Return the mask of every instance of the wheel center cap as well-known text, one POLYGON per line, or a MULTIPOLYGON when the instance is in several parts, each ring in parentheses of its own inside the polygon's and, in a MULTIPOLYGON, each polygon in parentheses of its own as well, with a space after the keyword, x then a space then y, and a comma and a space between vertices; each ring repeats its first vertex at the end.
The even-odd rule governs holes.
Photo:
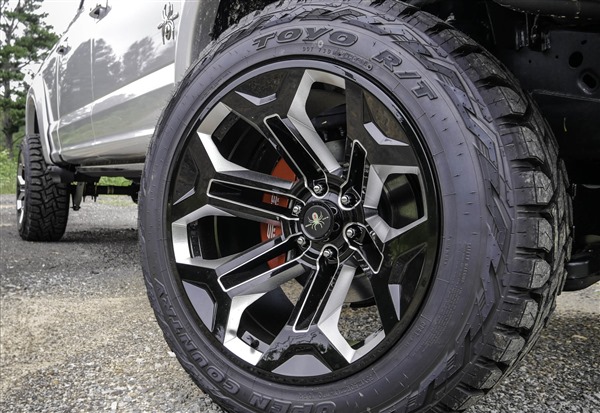
POLYGON ((329 235, 333 226, 333 212, 326 204, 320 203, 316 203, 306 208, 302 218, 302 230, 305 234, 305 235, 314 240, 323 239, 329 235))

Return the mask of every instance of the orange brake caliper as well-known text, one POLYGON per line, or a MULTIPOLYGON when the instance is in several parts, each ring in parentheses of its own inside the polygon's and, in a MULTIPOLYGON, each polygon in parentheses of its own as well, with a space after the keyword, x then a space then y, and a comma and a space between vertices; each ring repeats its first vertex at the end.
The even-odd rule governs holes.
MULTIPOLYGON (((297 177, 296 176, 284 159, 280 159, 271 173, 272 176, 287 180, 291 182, 296 181, 297 177)), ((260 228, 262 242, 282 236, 281 224, 261 223, 260 228)), ((280 206, 286 208, 289 206, 289 198, 265 193, 263 196, 263 202, 268 204, 280 206)), ((286 258, 284 254, 280 256, 272 259, 268 262, 269 268, 274 268, 283 264, 286 258)))

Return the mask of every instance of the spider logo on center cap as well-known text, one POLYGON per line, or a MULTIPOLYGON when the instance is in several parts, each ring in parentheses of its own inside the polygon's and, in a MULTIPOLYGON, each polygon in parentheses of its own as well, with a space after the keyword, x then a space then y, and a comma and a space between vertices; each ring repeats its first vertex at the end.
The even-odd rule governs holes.
POLYGON ((329 233, 332 226, 332 213, 328 207, 322 204, 314 204, 307 209, 304 215, 303 220, 304 233, 312 239, 318 239, 326 237, 329 233))
POLYGON ((324 227, 324 222, 330 218, 326 216, 325 216, 321 213, 313 212, 309 220, 309 222, 305 227, 315 230, 320 229, 324 227))

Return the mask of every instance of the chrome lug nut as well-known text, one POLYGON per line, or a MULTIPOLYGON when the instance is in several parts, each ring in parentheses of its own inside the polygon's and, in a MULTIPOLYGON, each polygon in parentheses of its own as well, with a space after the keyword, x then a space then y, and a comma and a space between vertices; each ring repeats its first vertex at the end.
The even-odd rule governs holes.
POLYGON ((319 195, 323 193, 324 189, 323 185, 319 184, 315 184, 313 187, 313 190, 315 194, 319 195))
POLYGON ((302 236, 298 238, 297 241, 296 241, 299 246, 302 247, 306 245, 306 239, 302 236))
POLYGON ((333 257, 335 254, 334 250, 330 248, 326 248, 323 252, 323 256, 328 259, 333 257))
POLYGON ((345 234, 348 239, 352 239, 356 237, 357 235, 357 230, 354 228, 350 227, 346 229, 345 234))
POLYGON ((301 213, 302 209, 303 208, 299 205, 295 205, 292 210, 293 215, 297 216, 301 213))
POLYGON ((350 205, 352 201, 352 197, 348 195, 344 195, 341 197, 341 201, 342 205, 346 206, 350 205))

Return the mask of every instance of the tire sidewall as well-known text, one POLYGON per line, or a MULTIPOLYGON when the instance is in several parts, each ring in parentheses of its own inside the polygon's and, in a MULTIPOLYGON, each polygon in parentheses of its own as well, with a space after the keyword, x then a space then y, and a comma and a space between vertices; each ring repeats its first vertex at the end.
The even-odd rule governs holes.
MULTIPOLYGON (((367 407, 380 409, 393 408, 395 402, 415 393, 424 398, 424 390, 437 379, 456 373, 452 359, 458 357, 466 338, 491 329, 479 310, 489 279, 489 233, 488 189, 478 159, 474 137, 464 123, 459 111, 436 76, 411 55, 402 51, 388 39, 359 28, 351 28, 339 22, 295 22, 260 30, 230 45, 223 41, 193 67, 182 83, 162 117, 150 150, 143 180, 140 204, 140 226, 142 237, 144 271, 169 332, 168 339, 178 349, 177 353, 184 367, 210 392, 229 408, 257 409, 266 401, 265 408, 307 406, 308 411, 364 411, 367 407), (181 137, 198 112, 206 111, 202 103, 211 101, 218 90, 241 73, 265 63, 294 57, 329 63, 338 68, 351 68, 392 93, 395 100, 412 118, 423 139, 437 178, 442 220, 441 237, 437 266, 426 300, 419 314, 398 344, 363 371, 341 380, 308 388, 272 383, 252 375, 224 356, 205 335, 206 330, 198 326, 199 320, 187 301, 183 288, 173 274, 170 232, 164 225, 170 172, 182 146, 181 137), (420 78, 400 78, 385 60, 379 62, 374 58, 388 52, 402 58, 402 71, 418 73, 420 78), (313 30, 328 29, 328 34, 314 41, 306 41, 307 27, 313 30), (344 45, 340 37, 330 37, 337 32, 357 37, 355 43, 344 45), (292 29, 302 31, 300 38, 290 40, 281 34, 292 29), (432 93, 418 96, 424 85, 432 93)), ((474 346, 473 357, 481 350, 474 346)))
MULTIPOLYGON (((22 159, 23 176, 25 183, 25 188, 22 207, 25 209, 22 221, 19 221, 19 215, 17 215, 17 225, 19 233, 22 236, 29 231, 30 214, 31 192, 31 157, 29 144, 27 136, 21 142, 18 157, 20 163, 22 159)), ((19 192, 18 183, 18 179, 17 182, 17 197, 19 192)))

